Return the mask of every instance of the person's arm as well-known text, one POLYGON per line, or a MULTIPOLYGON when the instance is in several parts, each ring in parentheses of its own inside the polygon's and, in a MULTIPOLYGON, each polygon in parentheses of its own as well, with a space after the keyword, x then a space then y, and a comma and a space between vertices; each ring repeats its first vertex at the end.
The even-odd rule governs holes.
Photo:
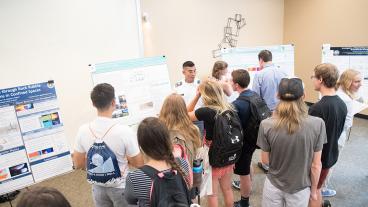
POLYGON ((231 85, 227 82, 221 82, 222 87, 224 92, 226 96, 230 97, 233 91, 231 85))
POLYGON ((311 199, 316 200, 317 200, 317 186, 319 179, 322 167, 321 158, 322 151, 317 151, 319 152, 314 152, 313 157, 313 159, 311 167, 311 175, 310 180, 311 178, 311 196, 310 194, 311 199))
POLYGON ((75 169, 86 169, 86 153, 83 153, 75 151, 73 153, 73 161, 75 169))
POLYGON ((263 160, 261 160, 263 164, 269 165, 269 152, 267 152, 262 150, 261 155, 261 159, 263 160))
POLYGON ((137 205, 138 201, 138 200, 134 193, 133 186, 132 182, 130 178, 130 174, 128 174, 126 181, 125 191, 124 192, 125 198, 128 204, 131 205, 137 205))
POLYGON ((198 88, 195 96, 187 106, 187 111, 189 112, 193 112, 198 101, 201 95, 199 91, 198 92, 198 88))
POLYGON ((138 168, 144 165, 143 155, 142 157, 141 153, 138 154, 138 155, 131 157, 127 156, 128 163, 133 166, 133 167, 138 168))
POLYGON ((258 79, 259 79, 257 74, 256 73, 253 80, 252 89, 253 91, 257 93, 257 94, 261 96, 261 92, 260 89, 261 87, 258 79))

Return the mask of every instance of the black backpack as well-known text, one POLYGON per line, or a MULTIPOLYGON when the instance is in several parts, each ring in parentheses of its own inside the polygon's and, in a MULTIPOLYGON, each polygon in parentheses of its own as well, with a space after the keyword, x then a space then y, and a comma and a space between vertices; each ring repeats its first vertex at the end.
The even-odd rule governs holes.
POLYGON ((209 149, 209 162, 212 167, 222 167, 230 165, 236 163, 240 157, 242 149, 243 141, 243 134, 240 120, 236 112, 228 110, 216 115, 215 120, 214 130, 212 139, 212 143, 209 149))
POLYGON ((172 170, 165 172, 161 172, 150 166, 144 165, 140 169, 152 179, 152 186, 150 198, 150 207, 189 207, 191 203, 190 194, 188 190, 187 186, 182 176, 179 172, 172 170))
POLYGON ((265 102, 257 93, 253 92, 252 91, 252 95, 248 96, 239 96, 239 99, 247 101, 249 103, 250 109, 251 114, 248 120, 248 124, 244 130, 244 141, 249 144, 256 146, 259 128, 261 121, 271 116, 273 114, 272 113, 265 102))

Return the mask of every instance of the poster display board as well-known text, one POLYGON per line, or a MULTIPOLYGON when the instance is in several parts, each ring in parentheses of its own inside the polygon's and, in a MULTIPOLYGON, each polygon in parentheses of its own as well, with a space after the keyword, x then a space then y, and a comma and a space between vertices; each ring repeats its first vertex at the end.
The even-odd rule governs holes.
POLYGON ((114 62, 99 63, 91 66, 92 68, 92 79, 94 85, 101 83, 109 83, 115 88, 116 102, 116 109, 113 114, 113 118, 117 118, 119 122, 128 125, 137 125, 143 118, 150 116, 156 116, 160 111, 164 98, 172 92, 166 60, 166 56, 159 56, 157 57, 141 58, 137 59, 113 61, 114 62))
POLYGON ((53 81, 46 82, 10 88, 0 90, 0 195, 9 192, 25 187, 37 182, 68 172, 72 170, 72 161, 68 143, 64 134, 63 126, 63 122, 60 116, 56 93, 53 81))
POLYGON ((354 69, 358 71, 362 74, 362 85, 360 89, 358 95, 367 101, 368 99, 368 46, 360 47, 334 47, 329 44, 324 44, 322 47, 322 63, 331 63, 337 66, 338 70, 339 70, 340 74, 347 69, 354 69))

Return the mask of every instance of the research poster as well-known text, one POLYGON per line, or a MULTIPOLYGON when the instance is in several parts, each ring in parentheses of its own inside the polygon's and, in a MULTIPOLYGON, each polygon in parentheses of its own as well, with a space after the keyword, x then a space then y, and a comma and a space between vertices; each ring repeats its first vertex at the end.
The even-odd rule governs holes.
POLYGON ((339 70, 340 74, 347 69, 354 69, 359 71, 362 75, 362 85, 359 91, 359 96, 363 97, 364 100, 368 100, 368 46, 360 47, 333 47, 329 44, 324 44, 322 47, 322 63, 331 63, 337 66, 338 70, 339 70))
POLYGON ((136 125, 147 116, 157 116, 161 108, 164 98, 172 92, 165 55, 156 57, 143 58, 102 63, 92 65, 92 77, 94 85, 101 83, 109 83, 115 88, 116 104, 116 109, 113 114, 113 118, 115 118, 121 123, 128 125, 136 125))
POLYGON ((0 195, 9 192, 25 187, 37 182, 68 172, 72 170, 72 162, 68 143, 64 134, 62 119, 60 115, 55 88, 53 81, 46 82, 10 88, 0 90, 0 195))
MULTIPOLYGON (((230 77, 231 71, 238 69, 245 69, 249 72, 250 76, 250 82, 249 87, 251 88, 253 83, 253 79, 254 75, 260 71, 259 64, 258 55, 260 51, 265 50, 269 50, 272 54, 273 58, 273 62, 279 69, 283 71, 290 76, 294 76, 294 45, 290 44, 286 45, 277 45, 263 46, 249 47, 229 48, 221 50, 221 56, 222 60, 228 63, 228 68, 229 72, 228 76, 230 77)), ((231 100, 238 96, 235 92, 230 99, 231 100)))

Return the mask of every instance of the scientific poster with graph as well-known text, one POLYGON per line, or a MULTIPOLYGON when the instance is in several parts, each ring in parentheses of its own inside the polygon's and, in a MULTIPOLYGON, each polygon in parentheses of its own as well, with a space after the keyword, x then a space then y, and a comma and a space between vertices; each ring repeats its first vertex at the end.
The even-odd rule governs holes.
POLYGON ((94 85, 101 83, 109 83, 115 88, 116 104, 116 109, 113 114, 113 118, 115 118, 121 123, 128 125, 137 125, 143 118, 150 116, 157 116, 161 108, 164 98, 172 92, 165 55, 156 57, 143 58, 102 63, 92 65, 92 77, 94 85))
POLYGON ((221 59, 228 63, 228 67, 229 71, 236 69, 246 69, 250 73, 251 77, 260 70, 259 66, 258 53, 262 50, 267 50, 271 51, 273 58, 273 63, 279 68, 287 74, 293 77, 294 73, 294 45, 290 44, 286 45, 277 45, 265 46, 247 47, 231 48, 223 49, 221 52, 221 59))
POLYGON ((0 195, 9 192, 28 186, 32 184, 46 179, 72 170, 72 162, 68 144, 64 134, 63 125, 58 106, 56 93, 53 81, 9 88, 0 90, 0 195))
POLYGON ((359 96, 363 97, 364 100, 368 100, 368 46, 360 47, 333 47, 329 44, 324 44, 322 47, 322 63, 331 63, 336 65, 341 75, 346 69, 354 69, 359 71, 362 75, 362 85, 359 91, 359 96))

